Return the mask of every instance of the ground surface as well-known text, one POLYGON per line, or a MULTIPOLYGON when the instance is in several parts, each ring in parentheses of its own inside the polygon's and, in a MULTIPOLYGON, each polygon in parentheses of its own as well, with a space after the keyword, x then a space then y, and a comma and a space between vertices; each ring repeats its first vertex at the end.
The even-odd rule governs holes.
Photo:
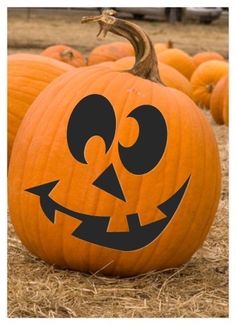
MULTIPOLYGON (((219 147, 222 169, 222 189, 220 202, 214 223, 202 248, 198 250, 189 262, 181 268, 155 272, 142 276, 125 279, 109 278, 97 275, 88 275, 65 270, 60 270, 48 265, 39 259, 31 255, 22 245, 16 236, 13 227, 9 223, 8 274, 8 317, 15 317, 228 317, 228 128, 216 125, 208 112, 204 112, 214 130, 219 147)), ((26 52, 38 53, 44 48, 54 43, 64 43, 79 48, 86 56, 94 45, 119 39, 110 35, 103 41, 97 40, 95 36, 98 30, 96 25, 80 25, 79 21, 82 15, 93 14, 92 11, 80 13, 72 11, 64 11, 56 14, 51 11, 46 13, 42 10, 30 13, 25 10, 9 12, 8 25, 9 53, 26 52)), ((228 57, 228 34, 226 18, 223 18, 209 26, 192 24, 183 25, 179 24, 172 26, 162 22, 146 21, 136 21, 150 36, 154 42, 161 42, 171 39, 177 47, 181 48, 192 54, 204 50, 214 50, 228 57)))

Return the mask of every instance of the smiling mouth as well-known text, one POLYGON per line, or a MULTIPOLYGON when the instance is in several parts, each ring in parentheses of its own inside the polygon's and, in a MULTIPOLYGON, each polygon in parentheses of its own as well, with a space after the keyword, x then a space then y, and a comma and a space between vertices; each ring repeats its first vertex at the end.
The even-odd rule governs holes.
POLYGON ((137 213, 126 215, 127 221, 129 227, 129 231, 113 232, 107 232, 110 216, 96 216, 79 213, 62 206, 53 200, 49 195, 50 193, 60 180, 58 180, 34 187, 24 190, 40 197, 40 204, 43 211, 47 218, 53 223, 55 223, 55 212, 59 211, 68 215, 83 222, 73 231, 72 235, 78 238, 101 246, 124 251, 131 251, 143 248, 160 236, 172 219, 183 197, 190 179, 190 175, 182 186, 168 199, 156 207, 167 216, 160 220, 155 221, 145 225, 140 224, 139 216, 137 213))

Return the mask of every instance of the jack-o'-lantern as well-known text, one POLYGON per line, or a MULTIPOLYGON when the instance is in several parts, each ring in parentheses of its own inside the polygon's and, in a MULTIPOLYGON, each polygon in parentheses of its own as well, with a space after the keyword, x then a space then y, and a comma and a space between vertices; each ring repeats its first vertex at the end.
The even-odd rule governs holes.
POLYGON ((213 132, 203 114, 189 97, 177 90, 164 86, 159 78, 155 52, 149 37, 136 25, 113 17, 108 10, 100 16, 83 18, 83 22, 98 21, 102 30, 125 36, 131 40, 136 52, 136 63, 129 72, 113 71, 104 65, 68 72, 50 84, 35 101, 27 113, 18 132, 13 148, 9 171, 9 200, 11 220, 20 239, 31 252, 50 263, 86 272, 99 272, 122 276, 134 275, 152 270, 178 266, 187 261, 204 241, 214 217, 218 203, 220 188, 220 167, 217 147, 213 132))

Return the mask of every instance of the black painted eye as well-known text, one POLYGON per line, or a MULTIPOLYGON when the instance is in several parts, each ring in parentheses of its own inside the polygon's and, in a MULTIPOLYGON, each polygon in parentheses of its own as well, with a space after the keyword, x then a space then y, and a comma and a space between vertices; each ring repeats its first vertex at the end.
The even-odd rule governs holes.
POLYGON ((114 137, 116 125, 116 121, 114 111, 112 106, 108 100, 102 95, 93 94, 86 97, 81 100, 75 107, 71 115, 68 123, 67 134, 67 140, 70 151, 74 158, 80 162, 86 164, 86 160, 84 156, 84 150, 87 142, 91 137, 96 135, 100 136, 104 140, 107 152, 111 145, 114 137))
POLYGON ((163 155, 166 146, 167 138, 167 128, 166 123, 162 114, 158 109, 150 105, 142 105, 133 110, 128 116, 134 118, 138 122, 139 126, 139 135, 137 140, 133 146, 129 147, 123 147, 119 142, 119 152, 121 160, 123 164, 131 173, 139 175, 146 173, 153 169, 158 163, 163 155))

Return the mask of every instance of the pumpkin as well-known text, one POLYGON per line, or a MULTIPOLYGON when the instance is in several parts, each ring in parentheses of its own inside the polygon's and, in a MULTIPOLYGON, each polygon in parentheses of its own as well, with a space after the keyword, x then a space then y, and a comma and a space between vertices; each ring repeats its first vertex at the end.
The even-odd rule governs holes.
POLYGON ((171 48, 173 48, 173 43, 170 39, 168 42, 164 43, 158 43, 154 44, 154 48, 157 53, 159 53, 171 48))
POLYGON ((200 52, 194 55, 193 58, 193 59, 195 63, 197 67, 198 66, 202 63, 211 60, 219 60, 224 61, 224 57, 220 54, 216 52, 204 51, 205 52, 200 52))
POLYGON ((134 51, 131 44, 130 43, 122 42, 114 42, 106 44, 105 44, 95 47, 91 52, 88 57, 88 65, 92 65, 107 61, 115 61, 123 57, 130 56, 134 55, 134 51))
POLYGON ((192 57, 185 52, 179 49, 174 48, 172 49, 168 49, 159 53, 157 53, 158 59, 161 62, 170 65, 181 73, 188 79, 190 79, 192 74, 196 67, 195 63, 192 57))
POLYGON ((50 57, 60 61, 62 61, 71 65, 75 67, 80 67, 86 65, 86 64, 85 60, 80 52, 68 46, 59 44, 58 45, 54 45, 47 48, 41 52, 41 55, 50 57))
POLYGON ((229 95, 227 95, 224 97, 223 104, 223 120, 225 125, 228 126, 229 124, 229 106, 228 108, 229 103, 228 105, 229 99, 229 95))
POLYGON ((113 71, 108 67, 83 68, 66 73, 50 84, 34 102, 25 117, 17 134, 10 163, 8 183, 10 216, 16 232, 26 247, 33 253, 49 263, 84 272, 98 272, 111 275, 128 276, 147 272, 152 270, 179 266, 187 261, 203 242, 214 218, 220 195, 220 166, 216 141, 212 130, 202 112, 190 98, 178 90, 164 86, 160 81, 154 48, 148 36, 135 24, 111 16, 109 9, 100 16, 83 18, 82 22, 98 21, 102 30, 129 38, 134 45, 136 53, 136 63, 129 72, 113 71))
POLYGON ((212 115, 214 119, 217 124, 224 124, 224 121, 223 112, 228 110, 228 100, 225 98, 228 97, 228 76, 226 75, 227 76, 222 77, 217 83, 212 93, 210 100, 210 110, 212 115))
MULTIPOLYGON (((190 81, 183 75, 177 70, 166 64, 159 62, 158 65, 161 80, 166 86, 178 89, 186 94, 190 97, 192 97, 192 87, 190 81)), ((135 62, 135 58, 133 57, 126 57, 111 63, 109 62, 103 63, 112 68, 119 71, 131 69, 135 62)))
POLYGON ((72 66, 56 60, 38 55, 30 54, 13 54, 8 57, 8 159, 10 156, 13 143, 15 136, 22 119, 24 116, 27 110, 34 100, 45 87, 54 79, 63 73, 72 69, 74 69, 72 66))
POLYGON ((219 80, 219 79, 228 74, 228 63, 224 61, 214 60, 210 60, 212 61, 207 61, 199 65, 192 75, 191 80, 192 87, 193 91, 193 95, 196 102, 199 106, 204 108, 209 109, 210 101, 211 96, 216 84, 219 80))

